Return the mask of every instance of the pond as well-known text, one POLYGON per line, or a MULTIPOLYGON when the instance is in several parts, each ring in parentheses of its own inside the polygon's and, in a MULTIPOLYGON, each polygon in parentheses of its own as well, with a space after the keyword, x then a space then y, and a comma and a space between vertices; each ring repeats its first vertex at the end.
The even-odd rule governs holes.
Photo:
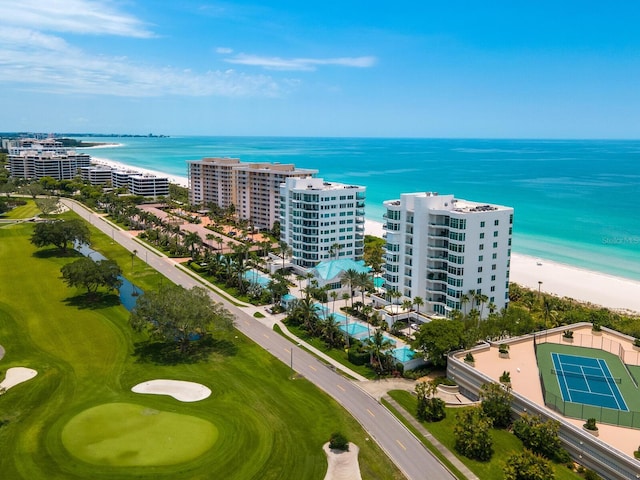
MULTIPOLYGON (((119 280, 123 283, 119 289, 119 295, 121 303, 127 310, 131 311, 135 306, 137 302, 137 298, 144 292, 141 289, 133 284, 123 276, 119 276, 119 280)), ((108 259, 98 252, 90 248, 90 246, 86 244, 80 244, 76 243, 74 246, 75 250, 95 261, 107 260, 108 259)))

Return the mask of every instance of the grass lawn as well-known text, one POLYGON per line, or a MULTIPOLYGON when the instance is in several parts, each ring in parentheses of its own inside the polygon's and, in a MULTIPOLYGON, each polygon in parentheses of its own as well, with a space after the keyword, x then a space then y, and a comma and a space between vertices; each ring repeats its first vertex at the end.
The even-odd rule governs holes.
MULTIPOLYGON (((323 479, 327 463, 321 448, 333 431, 341 431, 360 447, 360 463, 363 479, 401 479, 402 475, 374 443, 366 440, 367 434, 343 408, 304 379, 289 380, 289 368, 236 331, 217 337, 206 361, 169 365, 150 362, 143 338, 134 333, 128 325, 128 311, 107 302, 88 303, 78 300, 81 290, 70 289, 59 279, 61 266, 73 260, 48 249, 38 251, 28 241, 33 225, 21 224, 0 228, 0 341, 7 353, 0 363, 1 376, 8 367, 22 366, 36 369, 39 375, 0 396, 0 470, 4 479, 44 479, 236 479, 323 479), (177 464, 149 466, 125 460, 138 455, 148 458, 162 451, 164 438, 154 421, 145 425, 144 442, 127 438, 114 458, 98 461, 77 444, 82 434, 87 444, 94 440, 108 441, 107 416, 120 436, 125 434, 123 424, 132 422, 140 408, 167 414, 168 424, 159 429, 164 433, 180 414, 197 426, 195 435, 211 441, 206 429, 216 428, 218 437, 212 447, 191 446, 191 460, 181 453, 177 464), (212 389, 212 396, 199 402, 183 403, 167 396, 134 394, 130 389, 138 383, 158 378, 185 380, 202 383, 212 389), (90 433, 81 427, 89 414, 98 412, 101 419, 90 433), (112 404, 122 404, 117 413, 109 410, 112 404)), ((120 264, 128 277, 131 269, 131 255, 104 235, 92 231, 92 246, 120 264)), ((143 262, 134 257, 133 281, 145 290, 159 283, 143 262)))
MULTIPOLYGON (((507 459, 512 453, 522 451, 523 447, 522 442, 514 435, 506 430, 492 429, 491 434, 493 441, 494 453, 490 462, 481 462, 469 459, 456 453, 454 447, 453 429, 456 422, 456 413, 461 410, 457 408, 447 408, 447 415, 445 419, 439 422, 422 422, 423 426, 439 441, 458 457, 466 466, 482 480, 503 480, 503 468, 507 459)), ((388 394, 409 412, 415 412, 417 407, 417 399, 409 391, 392 391, 388 394)), ((583 478, 569 470, 564 464, 553 464, 555 471, 555 480, 575 480, 583 478)))
POLYGON ((10 210, 10 211, 3 214, 0 214, 0 218, 5 219, 13 219, 17 220, 20 219, 31 218, 37 214, 41 213, 36 205, 34 199, 29 199, 23 198, 20 200, 25 200, 27 203, 10 210))

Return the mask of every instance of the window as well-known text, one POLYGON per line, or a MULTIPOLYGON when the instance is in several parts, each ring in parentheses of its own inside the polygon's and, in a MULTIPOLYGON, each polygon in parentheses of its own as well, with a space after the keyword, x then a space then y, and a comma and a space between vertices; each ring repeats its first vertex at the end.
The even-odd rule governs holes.
POLYGON ((479 250, 483 250, 484 248, 484 244, 480 244, 479 246, 479 250))
POLYGON ((496 270, 497 267, 496 264, 492 264, 492 270, 496 270))
POLYGON ((483 260, 483 255, 479 255, 478 260, 480 262, 484 261, 483 260))
POLYGON ((492 259, 494 259, 494 261, 497 257, 497 253, 493 253, 492 255, 492 259))
POLYGON ((498 246, 498 242, 493 242, 493 248, 497 248, 498 246))
POLYGON ((491 292, 495 292, 495 286, 491 286, 490 290, 491 292))
POLYGON ((499 225, 499 221, 497 218, 494 222, 494 225, 497 226, 499 225))
POLYGON ((483 278, 479 277, 477 279, 477 284, 481 284, 482 283, 482 279, 483 278))
POLYGON ((482 265, 481 267, 480 265, 478 268, 478 273, 481 273, 483 269, 482 265))
POLYGON ((495 281, 496 279, 496 275, 492 275, 491 277, 491 281, 495 281))
POLYGON ((494 237, 498 237, 498 231, 494 231, 493 234, 494 237))
POLYGON ((480 224, 481 229, 483 227, 485 227, 485 221, 481 221, 480 224))
POLYGON ((483 233, 485 232, 483 232, 479 234, 479 238, 482 239, 484 239, 485 234, 483 233))

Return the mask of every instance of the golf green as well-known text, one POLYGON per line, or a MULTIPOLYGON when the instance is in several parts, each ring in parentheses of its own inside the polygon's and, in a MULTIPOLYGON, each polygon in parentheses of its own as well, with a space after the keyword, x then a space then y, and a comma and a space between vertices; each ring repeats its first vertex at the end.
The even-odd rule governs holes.
POLYGON ((173 465, 193 460, 210 449, 218 439, 218 430, 212 423, 193 416, 161 411, 135 404, 125 403, 111 403, 90 408, 73 417, 62 430, 62 443, 72 454, 85 462, 98 465, 121 466, 150 466, 173 465))

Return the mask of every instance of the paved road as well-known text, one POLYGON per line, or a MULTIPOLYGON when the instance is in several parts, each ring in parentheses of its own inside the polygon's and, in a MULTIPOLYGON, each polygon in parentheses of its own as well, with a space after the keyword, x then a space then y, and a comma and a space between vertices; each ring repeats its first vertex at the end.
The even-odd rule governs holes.
MULTIPOLYGON (((371 396, 358 387, 356 383, 346 379, 321 362, 315 357, 267 327, 239 308, 211 292, 216 301, 222 302, 225 306, 236 318, 236 328, 287 365, 293 360, 293 369, 333 397, 356 418, 369 434, 384 450, 409 480, 427 479, 432 480, 451 480, 456 479, 402 424, 371 396)), ((63 198, 63 203, 129 250, 137 250, 139 258, 147 259, 148 264, 176 283, 186 288, 202 285, 196 280, 180 270, 172 261, 149 251, 142 255, 146 247, 132 239, 130 235, 112 226, 102 218, 74 202, 63 198)))

